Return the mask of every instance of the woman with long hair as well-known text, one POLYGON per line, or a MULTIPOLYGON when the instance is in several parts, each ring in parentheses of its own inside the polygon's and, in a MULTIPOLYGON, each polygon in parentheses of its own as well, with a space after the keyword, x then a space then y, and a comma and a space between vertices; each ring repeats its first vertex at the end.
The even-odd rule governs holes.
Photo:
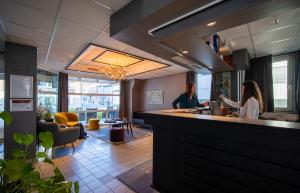
POLYGON ((235 102, 230 100, 226 98, 222 95, 220 95, 220 98, 226 103, 231 106, 235 108, 239 108, 240 110, 240 115, 238 115, 242 118, 253 119, 258 119, 260 113, 264 112, 263 111, 263 101, 260 89, 255 81, 249 80, 251 81, 245 81, 243 84, 243 93, 241 102, 235 102))
POLYGON ((178 108, 177 104, 179 103, 179 108, 184 109, 182 108, 187 108, 204 107, 199 102, 195 92, 196 88, 195 84, 193 83, 189 83, 188 85, 187 83, 186 91, 179 96, 179 97, 174 100, 173 104, 173 108, 176 109, 178 108))

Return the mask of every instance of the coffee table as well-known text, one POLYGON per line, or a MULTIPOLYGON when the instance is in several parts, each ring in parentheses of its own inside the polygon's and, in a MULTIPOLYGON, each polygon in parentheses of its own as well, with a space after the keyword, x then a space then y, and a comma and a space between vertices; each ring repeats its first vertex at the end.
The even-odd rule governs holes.
POLYGON ((126 126, 127 132, 129 135, 129 129, 131 134, 133 137, 132 122, 130 121, 120 121, 110 122, 100 121, 100 126, 102 125, 109 126, 111 130, 112 126, 112 125, 116 124, 120 124, 121 128, 125 128, 123 127, 126 126))

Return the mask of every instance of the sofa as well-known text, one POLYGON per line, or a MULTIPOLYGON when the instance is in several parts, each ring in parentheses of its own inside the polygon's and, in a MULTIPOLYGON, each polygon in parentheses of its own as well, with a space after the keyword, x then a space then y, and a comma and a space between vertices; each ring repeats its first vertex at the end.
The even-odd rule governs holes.
POLYGON ((79 126, 73 127, 66 127, 63 125, 59 125, 58 123, 50 122, 41 122, 41 121, 37 123, 38 132, 44 132, 48 131, 52 133, 54 138, 54 146, 52 147, 65 145, 71 143, 72 145, 73 151, 74 153, 75 149, 73 142, 74 142, 79 138, 80 132, 80 128, 79 126))

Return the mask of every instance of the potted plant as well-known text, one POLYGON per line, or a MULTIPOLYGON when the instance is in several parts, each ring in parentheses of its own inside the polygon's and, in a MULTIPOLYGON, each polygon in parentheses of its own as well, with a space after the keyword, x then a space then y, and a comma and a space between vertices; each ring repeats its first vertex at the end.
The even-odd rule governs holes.
MULTIPOLYGON (((17 149, 13 150, 12 155, 12 159, 0 159, 0 192, 9 193, 15 193, 19 192, 30 193, 32 192, 47 193, 57 192, 62 193, 71 193, 73 188, 75 193, 79 193, 79 187, 78 182, 73 183, 69 181, 65 181, 64 177, 58 168, 54 164, 51 159, 48 158, 47 155, 48 150, 52 147, 54 142, 52 132, 39 132, 39 138, 40 144, 44 150, 42 151, 38 151, 35 158, 29 158, 29 154, 28 149, 29 145, 33 143, 34 136, 30 134, 26 134, 16 133, 13 136, 13 140, 17 143, 24 147, 23 149, 17 149), (37 159, 42 159, 44 163, 49 164, 53 167, 54 172, 54 176, 47 178, 42 178, 39 173, 39 171, 33 166, 37 159)), ((0 112, 0 118, 2 118, 6 124, 10 124, 12 120, 12 116, 6 112, 0 112)))
POLYGON ((53 120, 50 112, 49 109, 46 108, 41 106, 38 106, 36 112, 37 110, 37 119, 39 120, 43 120, 47 122, 53 122, 53 120))

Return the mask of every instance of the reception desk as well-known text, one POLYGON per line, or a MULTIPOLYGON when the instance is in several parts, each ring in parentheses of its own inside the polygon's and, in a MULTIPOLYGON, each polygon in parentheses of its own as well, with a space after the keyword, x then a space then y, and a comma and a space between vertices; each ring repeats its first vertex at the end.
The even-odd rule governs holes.
POLYGON ((153 146, 153 187, 161 192, 170 193, 246 193, 256 193, 260 192, 269 193, 300 193, 300 123, 283 122, 279 121, 251 120, 236 118, 217 116, 193 114, 189 112, 169 110, 170 111, 154 111, 141 113, 147 123, 153 125, 153 146))

